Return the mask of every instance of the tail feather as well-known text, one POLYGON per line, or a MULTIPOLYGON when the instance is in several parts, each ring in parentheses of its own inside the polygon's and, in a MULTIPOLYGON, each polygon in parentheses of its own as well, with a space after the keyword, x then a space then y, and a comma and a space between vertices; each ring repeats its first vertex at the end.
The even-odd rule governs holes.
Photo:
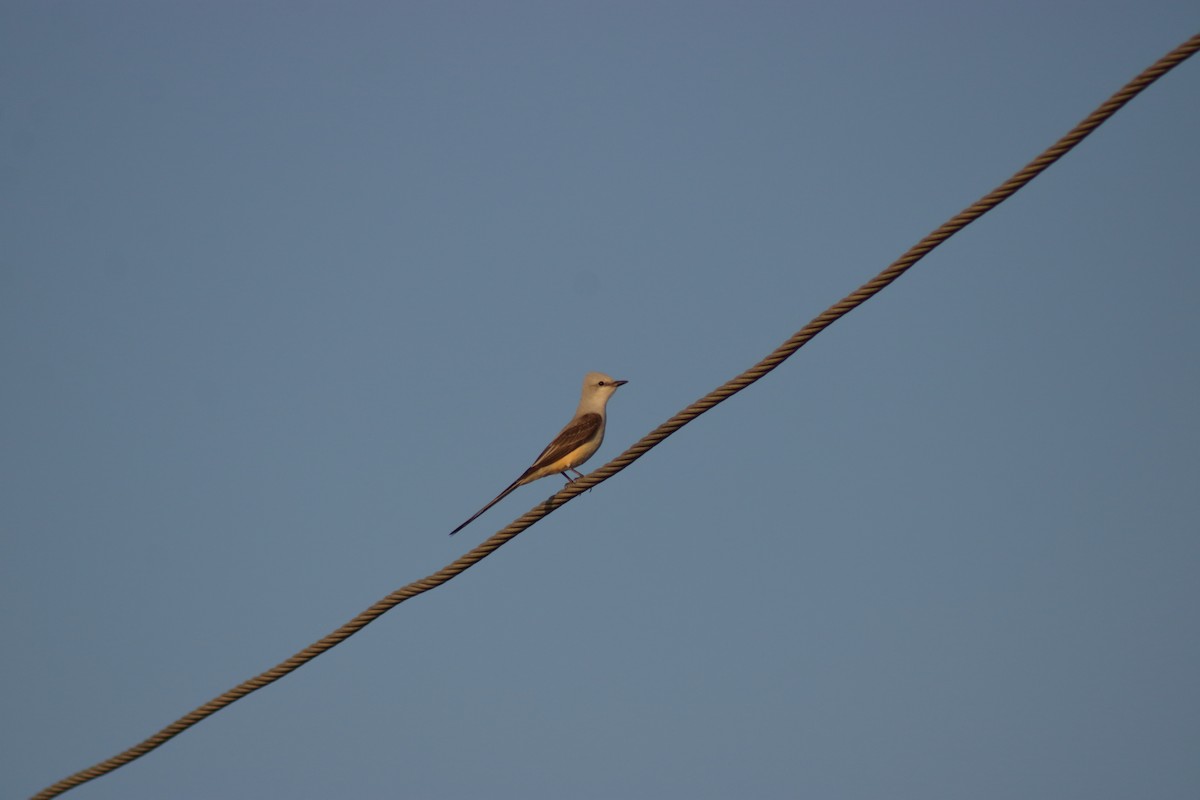
POLYGON ((511 484, 492 500, 468 519, 453 530, 448 534, 452 536, 467 526, 503 499, 510 493, 523 483, 525 476, 523 475, 511 484))

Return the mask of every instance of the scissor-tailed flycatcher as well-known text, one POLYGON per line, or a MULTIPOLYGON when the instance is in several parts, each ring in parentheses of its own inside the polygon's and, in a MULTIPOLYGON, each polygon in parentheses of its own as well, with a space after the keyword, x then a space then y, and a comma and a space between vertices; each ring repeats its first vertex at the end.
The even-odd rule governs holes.
POLYGON ((617 388, 628 381, 614 379, 602 373, 590 372, 584 378, 580 403, 573 418, 540 454, 532 465, 515 481, 490 502, 449 534, 453 535, 468 525, 518 487, 554 473, 562 474, 569 483, 574 481, 567 471, 583 477, 575 468, 591 457, 601 445, 605 429, 607 402, 617 388))

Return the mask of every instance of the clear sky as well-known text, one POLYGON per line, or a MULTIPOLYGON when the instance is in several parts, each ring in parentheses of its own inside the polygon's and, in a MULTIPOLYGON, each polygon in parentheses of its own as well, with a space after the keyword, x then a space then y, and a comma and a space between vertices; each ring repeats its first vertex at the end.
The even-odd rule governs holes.
MULTIPOLYGON (((586 370, 624 378, 595 468, 685 405, 758 359, 933 228, 1009 176, 1144 67, 1200 29, 1196 2, 991 2, 983 3, 461 3, 4 2, 0 21, 0 797, 20 797, 130 746, 201 703, 301 649, 396 587, 434 571, 556 490, 558 478, 521 488, 454 539, 445 534, 519 474, 571 414, 586 370)), ((404 605, 297 673, 216 715, 140 761, 72 792, 78 798, 973 798, 1187 798, 1200 793, 1200 329, 1199 60, 1193 59, 1144 94, 1059 164, 764 379, 451 583, 404 605)))

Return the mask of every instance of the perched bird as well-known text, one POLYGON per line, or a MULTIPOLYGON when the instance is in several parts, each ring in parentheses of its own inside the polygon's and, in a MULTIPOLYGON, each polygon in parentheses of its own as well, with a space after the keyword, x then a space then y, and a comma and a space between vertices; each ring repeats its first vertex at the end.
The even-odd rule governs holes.
POLYGON ((616 380, 602 373, 590 372, 584 377, 580 402, 573 418, 548 445, 526 471, 496 497, 449 534, 455 535, 518 487, 554 473, 562 474, 569 483, 574 481, 567 471, 583 477, 575 468, 589 459, 601 445, 604 436, 606 417, 606 404, 618 387, 625 384, 626 380, 616 380))

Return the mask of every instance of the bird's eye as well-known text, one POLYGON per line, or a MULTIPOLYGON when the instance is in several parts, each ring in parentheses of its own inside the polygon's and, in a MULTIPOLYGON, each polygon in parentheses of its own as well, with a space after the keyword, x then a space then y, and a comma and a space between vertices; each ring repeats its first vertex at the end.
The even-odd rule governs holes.
POLYGON ((598 386, 602 386, 606 385, 606 382, 602 380, 598 381, 598 386))

